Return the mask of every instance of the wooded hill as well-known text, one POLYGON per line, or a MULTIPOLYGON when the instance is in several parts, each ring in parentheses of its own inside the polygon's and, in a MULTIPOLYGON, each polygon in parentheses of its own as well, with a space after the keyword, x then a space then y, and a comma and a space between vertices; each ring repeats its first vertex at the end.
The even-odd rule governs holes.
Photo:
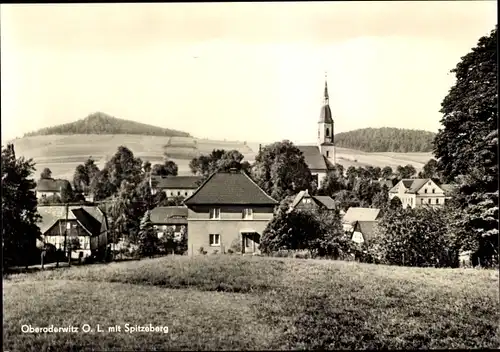
POLYGON ((384 128, 365 128, 337 134, 335 136, 335 144, 339 147, 359 150, 367 152, 399 152, 403 153, 414 152, 432 152, 435 133, 427 131, 382 127, 384 128))
POLYGON ((41 129, 37 131, 25 134, 25 137, 43 135, 61 135, 84 134, 132 134, 139 135, 162 136, 169 136, 190 137, 189 133, 171 129, 163 128, 128 120, 116 118, 101 112, 96 112, 83 119, 74 122, 41 129))

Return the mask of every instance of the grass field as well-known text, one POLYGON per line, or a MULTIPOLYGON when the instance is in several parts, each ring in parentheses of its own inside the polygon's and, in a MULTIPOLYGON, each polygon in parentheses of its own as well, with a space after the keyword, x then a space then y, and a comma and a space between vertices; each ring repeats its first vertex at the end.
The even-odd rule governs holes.
POLYGON ((3 280, 4 318, 4 350, 18 351, 73 350, 150 350, 154 348, 163 350, 282 349, 354 349, 381 348, 398 349, 463 348, 500 348, 498 271, 457 269, 407 268, 333 261, 227 256, 202 256, 193 258, 178 256, 119 263, 101 264, 27 274, 13 275, 3 280), (95 330, 98 323, 103 332, 92 332, 23 334, 20 327, 27 323, 34 327, 90 324, 95 330), (168 326, 168 333, 124 332, 126 323, 134 325, 168 326), (122 325, 122 332, 109 332, 108 326, 122 325))
MULTIPOLYGON (((116 151, 119 145, 123 145, 132 150, 136 156, 154 163, 162 162, 165 150, 178 165, 180 175, 190 175, 189 161, 194 157, 204 154, 208 154, 214 149, 237 149, 244 155, 246 160, 253 161, 259 148, 259 144, 234 141, 220 141, 187 137, 166 137, 131 135, 51 135, 43 136, 26 137, 14 140, 16 155, 32 158, 36 161, 37 175, 46 167, 51 169, 53 177, 71 179, 77 165, 84 162, 91 155, 101 168, 104 164, 116 151)), ((345 167, 354 166, 377 166, 381 167, 390 166, 395 169, 398 165, 412 164, 418 171, 432 157, 430 153, 369 153, 343 148, 337 148, 337 161, 345 167)))

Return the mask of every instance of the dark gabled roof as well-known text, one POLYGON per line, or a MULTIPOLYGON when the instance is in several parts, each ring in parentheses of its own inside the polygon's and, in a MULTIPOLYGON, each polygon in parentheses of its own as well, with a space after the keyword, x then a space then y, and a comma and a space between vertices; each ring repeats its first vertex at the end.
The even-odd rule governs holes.
POLYGON ((317 146, 305 145, 296 147, 304 154, 305 161, 308 166, 310 170, 323 170, 326 172, 328 169, 327 163, 325 161, 325 157, 321 153, 317 146))
POLYGON ((152 210, 150 218, 153 224, 187 224, 188 208, 184 206, 167 206, 163 207, 157 207, 152 210))
MULTIPOLYGON (((38 212, 41 216, 41 221, 37 223, 43 235, 47 231, 53 226, 60 220, 66 220, 66 209, 65 205, 55 205, 45 206, 39 205, 37 208, 38 212)), ((75 209, 83 209, 88 214, 94 218, 100 225, 103 221, 106 222, 106 217, 104 213, 96 206, 68 206, 68 220, 77 220, 77 218, 73 211, 75 209)), ((83 222, 81 226, 85 226, 83 222)), ((93 225, 89 225, 90 227, 95 226, 93 225)), ((87 229, 91 232, 93 230, 87 229)))
POLYGON ((41 179, 37 181, 36 191, 41 192, 60 192, 62 188, 69 184, 69 181, 61 179, 41 179))
POLYGON ((452 184, 441 184, 440 186, 443 191, 445 195, 446 196, 450 196, 456 188, 456 186, 452 184))
POLYGON ((153 187, 159 189, 194 189, 198 188, 198 183, 203 178, 200 176, 158 176, 154 175, 156 176, 151 176, 151 182, 153 187))
POLYGON ((361 232, 363 239, 365 242, 369 241, 373 239, 375 235, 375 230, 377 225, 377 221, 356 221, 353 227, 353 232, 361 232))
POLYGON ((71 210, 77 220, 87 231, 93 235, 100 235, 101 223, 86 211, 82 208, 78 208, 80 209, 73 209, 71 210))
POLYGON ((277 205, 278 202, 265 193, 248 175, 241 171, 234 171, 232 172, 218 172, 214 173, 190 196, 184 202, 186 206, 201 204, 209 205, 213 204, 228 205, 277 205))
POLYGON ((333 210, 336 209, 336 205, 334 200, 331 197, 327 196, 313 196, 314 199, 320 203, 329 210, 333 210))

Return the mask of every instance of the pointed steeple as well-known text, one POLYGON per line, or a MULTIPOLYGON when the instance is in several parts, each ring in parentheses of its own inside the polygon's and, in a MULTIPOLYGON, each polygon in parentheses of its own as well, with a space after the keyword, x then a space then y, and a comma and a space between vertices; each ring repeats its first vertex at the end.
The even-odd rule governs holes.
POLYGON ((325 80, 324 97, 324 105, 328 105, 329 103, 328 87, 327 84, 327 74, 325 71, 325 80))

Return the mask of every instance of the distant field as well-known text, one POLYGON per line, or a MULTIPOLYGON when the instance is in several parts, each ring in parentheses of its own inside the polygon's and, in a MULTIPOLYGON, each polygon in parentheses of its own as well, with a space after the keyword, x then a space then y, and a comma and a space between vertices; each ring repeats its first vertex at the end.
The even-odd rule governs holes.
POLYGON ((336 261, 218 255, 191 258, 182 256, 76 267, 36 273, 13 275, 3 280, 4 322, 3 348, 10 351, 89 350, 228 350, 283 349, 287 350, 336 349, 453 349, 498 348, 500 344, 498 270, 459 269, 408 268, 336 261), (77 333, 22 334, 21 327, 25 323, 35 327, 91 324, 95 331, 98 323, 105 332, 77 333), (107 328, 116 324, 123 326, 127 324, 168 326, 169 333, 143 333, 109 332, 107 328))
MULTIPOLYGON (((123 145, 132 150, 135 155, 153 163, 163 162, 163 152, 167 152, 172 160, 178 164, 180 176, 190 174, 188 164, 192 158, 204 154, 208 154, 214 149, 237 149, 244 155, 246 160, 253 161, 259 149, 259 143, 248 143, 236 141, 222 141, 184 137, 166 137, 131 135, 50 135, 44 136, 24 137, 13 141, 17 155, 35 159, 38 174, 46 167, 50 168, 54 177, 71 179, 77 165, 83 162, 91 155, 101 168, 116 151, 118 146, 123 145)), ((418 170, 433 156, 429 153, 369 153, 342 148, 337 148, 337 161, 345 167, 354 166, 390 166, 395 168, 399 165, 411 164, 418 170)))

